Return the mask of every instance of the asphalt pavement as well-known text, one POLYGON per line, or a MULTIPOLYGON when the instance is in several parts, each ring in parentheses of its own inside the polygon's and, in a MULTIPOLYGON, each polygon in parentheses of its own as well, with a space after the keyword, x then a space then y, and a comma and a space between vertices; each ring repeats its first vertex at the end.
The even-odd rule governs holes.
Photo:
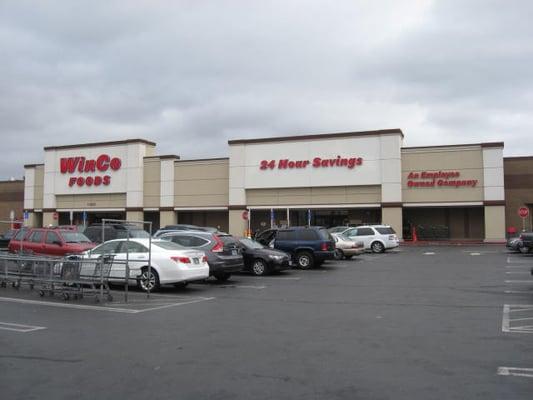
POLYGON ((347 261, 326 263, 322 268, 309 271, 294 270, 263 278, 241 274, 222 284, 214 282, 190 285, 184 289, 166 288, 147 299, 144 293, 132 289, 126 304, 121 292, 114 292, 114 302, 97 304, 89 297, 67 302, 55 297, 39 297, 36 292, 23 287, 18 291, 9 287, 0 289, 0 387, 3 399, 208 399, 212 400, 233 399, 425 399, 528 399, 533 399, 533 277, 527 273, 533 264, 533 257, 507 253, 502 246, 436 246, 432 247, 403 247, 398 251, 378 255, 366 254, 347 261))

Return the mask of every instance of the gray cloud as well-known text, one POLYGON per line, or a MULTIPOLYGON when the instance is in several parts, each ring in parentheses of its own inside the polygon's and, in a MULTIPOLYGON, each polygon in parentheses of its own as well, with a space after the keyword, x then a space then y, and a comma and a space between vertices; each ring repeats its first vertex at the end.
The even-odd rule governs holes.
POLYGON ((507 155, 531 153, 525 144, 533 127, 532 63, 533 59, 532 32, 529 20, 533 7, 529 1, 378 1, 372 2, 336 1, 251 2, 247 1, 187 1, 71 2, 63 0, 45 2, 3 1, 0 5, 0 49, 4 58, 0 66, 0 129, 4 157, 0 158, 0 179, 23 176, 23 163, 43 162, 42 146, 139 137, 157 141, 160 154, 176 153, 185 158, 227 155, 227 140, 233 138, 375 129, 398 127, 405 131, 405 145, 418 145, 505 140, 507 155))

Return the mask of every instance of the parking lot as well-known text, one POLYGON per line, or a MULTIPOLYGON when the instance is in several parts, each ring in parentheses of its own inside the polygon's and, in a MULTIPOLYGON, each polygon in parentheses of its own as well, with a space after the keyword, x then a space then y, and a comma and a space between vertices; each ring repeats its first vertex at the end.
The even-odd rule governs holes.
POLYGON ((0 388, 5 399, 81 398, 87 399, 360 399, 532 399, 533 388, 533 278, 529 273, 533 257, 507 253, 503 246, 436 246, 432 247, 403 247, 396 251, 383 254, 366 254, 351 260, 325 263, 322 268, 307 271, 293 270, 277 275, 262 277, 241 274, 224 283, 193 284, 184 289, 166 288, 146 299, 146 294, 133 290, 126 304, 121 293, 114 293, 114 302, 97 304, 88 299, 65 302, 58 298, 40 297, 27 289, 0 288, 0 388))

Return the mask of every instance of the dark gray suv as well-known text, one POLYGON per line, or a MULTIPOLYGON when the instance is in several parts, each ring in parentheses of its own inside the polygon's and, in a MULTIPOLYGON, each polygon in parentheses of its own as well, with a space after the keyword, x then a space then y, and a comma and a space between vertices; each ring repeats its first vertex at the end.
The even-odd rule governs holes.
POLYGON ((210 271, 210 276, 214 276, 218 281, 225 281, 229 279, 232 273, 241 271, 244 266, 243 256, 238 241, 232 236, 227 234, 198 231, 175 231, 160 235, 158 239, 168 240, 187 248, 197 249, 205 252, 210 271))

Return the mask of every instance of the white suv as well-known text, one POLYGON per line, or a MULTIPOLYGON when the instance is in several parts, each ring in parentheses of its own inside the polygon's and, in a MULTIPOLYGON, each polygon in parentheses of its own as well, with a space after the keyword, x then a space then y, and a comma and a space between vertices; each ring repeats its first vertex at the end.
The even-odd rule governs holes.
POLYGON ((388 225, 363 225, 365 226, 347 227, 345 231, 339 232, 357 241, 362 241, 364 244, 365 250, 371 250, 375 253, 381 253, 386 251, 384 250, 395 248, 399 246, 399 240, 393 228, 388 225))

